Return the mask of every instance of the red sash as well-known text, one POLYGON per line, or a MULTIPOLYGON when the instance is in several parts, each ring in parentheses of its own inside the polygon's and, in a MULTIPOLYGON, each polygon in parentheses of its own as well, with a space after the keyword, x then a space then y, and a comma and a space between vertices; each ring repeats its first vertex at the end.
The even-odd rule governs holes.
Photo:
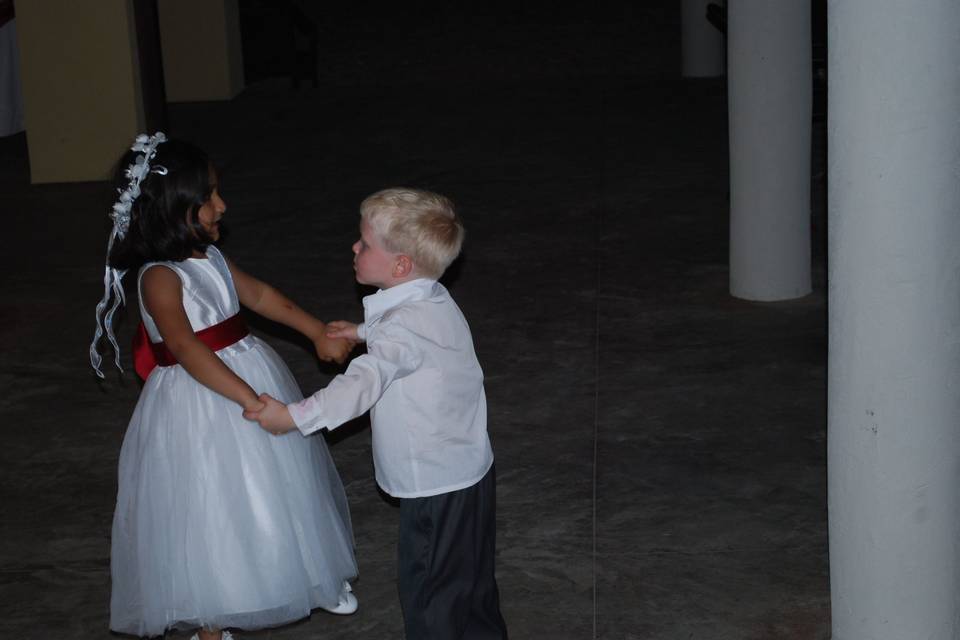
MULTIPOLYGON (((133 349, 134 367, 138 375, 145 381, 155 366, 171 366, 179 363, 163 342, 157 343, 152 343, 144 326, 141 321, 133 341, 133 349)), ((241 316, 237 314, 219 323, 195 332, 198 339, 215 352, 240 341, 249 334, 249 329, 241 316)))

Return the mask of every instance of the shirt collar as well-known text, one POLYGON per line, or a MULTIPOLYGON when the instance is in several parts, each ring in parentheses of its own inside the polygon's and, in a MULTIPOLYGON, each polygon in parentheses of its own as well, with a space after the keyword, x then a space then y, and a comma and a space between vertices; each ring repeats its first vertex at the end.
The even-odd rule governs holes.
POLYGON ((443 288, 435 279, 421 278, 394 286, 388 289, 380 289, 376 293, 363 298, 363 303, 365 315, 365 323, 369 324, 378 320, 388 311, 405 303, 423 300, 433 297, 438 294, 438 288, 443 288))

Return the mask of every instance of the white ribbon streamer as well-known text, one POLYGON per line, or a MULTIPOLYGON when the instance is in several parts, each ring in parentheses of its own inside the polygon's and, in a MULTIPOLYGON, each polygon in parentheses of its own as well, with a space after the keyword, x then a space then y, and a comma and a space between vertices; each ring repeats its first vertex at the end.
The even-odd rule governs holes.
MULTIPOLYGON (((168 139, 162 132, 157 132, 152 136, 142 134, 137 136, 130 150, 143 152, 124 172, 129 181, 128 187, 124 190, 120 194, 109 215, 114 224, 107 243, 107 258, 108 262, 115 240, 122 240, 129 229, 133 202, 140 194, 140 183, 151 173, 167 175, 168 171, 165 167, 158 165, 151 169, 150 162, 156 154, 157 146, 168 139)), ((89 351, 91 365, 100 379, 105 377, 101 369, 102 357, 98 350, 98 342, 105 334, 113 349, 115 366, 123 373, 120 361, 120 350, 113 329, 113 318, 119 307, 126 302, 122 281, 126 271, 113 268, 107 263, 104 269, 104 295, 97 305, 95 315, 95 333, 89 351)))

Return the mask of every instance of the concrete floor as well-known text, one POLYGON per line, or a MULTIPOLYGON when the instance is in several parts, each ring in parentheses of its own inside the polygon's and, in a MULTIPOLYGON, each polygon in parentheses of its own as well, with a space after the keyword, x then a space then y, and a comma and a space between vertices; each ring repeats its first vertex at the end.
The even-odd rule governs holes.
MULTIPOLYGON (((585 22, 568 17, 544 26, 523 15, 497 27, 448 17, 442 27, 385 31, 358 23, 326 47, 320 89, 293 91, 284 79, 259 79, 231 103, 171 105, 169 131, 207 148, 219 165, 232 233, 223 248, 238 264, 282 289, 322 318, 360 318, 359 289, 352 280, 350 251, 361 197, 384 186, 403 184, 435 189, 456 199, 469 231, 465 254, 446 280, 471 323, 487 382, 491 432, 499 470, 498 571, 506 619, 513 639, 813 639, 830 637, 825 496, 825 314, 821 198, 814 197, 815 293, 794 302, 757 305, 727 295, 727 176, 725 95, 722 81, 680 81, 675 3, 664 2, 585 22)), ((0 450, 0 638, 108 638, 109 540, 119 445, 139 388, 130 373, 98 383, 85 359, 100 283, 111 193, 103 183, 30 186, 25 137, 0 138, 0 177, 6 236, 0 259, 3 446, 0 450)), ((360 568, 358 614, 342 619, 321 612, 294 626, 239 637, 282 639, 395 639, 403 636, 393 573, 398 510, 379 495, 373 480, 368 423, 361 419, 327 437, 351 502, 360 568)), ((317 365, 303 343, 263 321, 255 327, 287 360, 306 392, 321 387, 337 370, 317 365)), ((128 345, 136 313, 131 311, 120 333, 128 345)), ((813 192, 822 195, 822 167, 816 159, 813 192)))

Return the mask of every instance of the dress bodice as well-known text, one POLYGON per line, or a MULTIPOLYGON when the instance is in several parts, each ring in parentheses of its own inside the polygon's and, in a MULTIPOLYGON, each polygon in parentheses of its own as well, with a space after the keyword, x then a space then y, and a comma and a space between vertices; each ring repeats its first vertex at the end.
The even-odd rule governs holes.
POLYGON ((162 341, 153 319, 144 307, 140 282, 147 269, 159 265, 170 269, 178 275, 182 284, 182 302, 192 328, 195 332, 221 322, 239 312, 239 301, 229 268, 223 255, 216 247, 208 246, 205 258, 192 258, 179 262, 156 262, 143 265, 138 275, 138 288, 141 317, 151 341, 155 343, 162 341))

